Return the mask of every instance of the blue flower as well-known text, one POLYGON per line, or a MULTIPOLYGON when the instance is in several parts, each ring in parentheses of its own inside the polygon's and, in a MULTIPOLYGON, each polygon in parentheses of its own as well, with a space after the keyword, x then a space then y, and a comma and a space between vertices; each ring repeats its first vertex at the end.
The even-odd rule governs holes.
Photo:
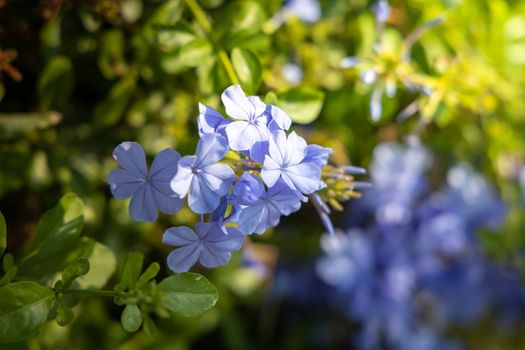
POLYGON ((263 103, 259 97, 255 96, 246 97, 241 87, 237 85, 233 85, 226 89, 221 96, 227 114, 235 120, 228 124, 225 128, 230 148, 236 151, 247 151, 251 154, 257 152, 260 147, 264 147, 264 143, 268 141, 269 134, 268 131, 268 119, 266 113, 267 105, 263 103))
POLYGON ((235 228, 227 228, 228 234, 224 234, 220 226, 215 222, 203 223, 205 222, 196 223, 195 232, 190 228, 185 226, 168 228, 165 232, 162 239, 163 243, 177 248, 168 255, 167 264, 171 270, 178 273, 187 271, 198 261, 204 266, 208 268, 212 268, 224 265, 228 263, 231 257, 231 252, 239 250, 243 243, 243 235, 235 228))
MULTIPOLYGON (((290 118, 283 110, 276 106, 272 105, 268 105, 266 113, 268 117, 268 130, 271 132, 279 130, 288 130, 290 127, 292 122, 290 118)), ((264 160, 264 155, 262 160, 264 160)))
POLYGON ((306 149, 305 162, 313 162, 321 168, 325 167, 328 162, 329 155, 333 153, 332 149, 313 144, 309 144, 311 145, 307 145, 306 149))
POLYGON ((291 190, 282 180, 277 183, 266 191, 262 182, 259 178, 249 173, 245 172, 234 186, 233 193, 237 200, 241 208, 238 219, 238 226, 241 231, 246 234, 250 234, 254 232, 261 234, 269 227, 275 227, 279 222, 281 215, 288 215, 298 210, 301 205, 300 199, 295 191, 291 190))
POLYGON ((306 23, 314 23, 320 20, 321 14, 321 8, 320 4, 318 0, 289 0, 284 4, 284 9, 287 14, 296 16, 306 23))
POLYGON ((228 166, 224 164, 216 164, 228 153, 228 144, 225 138, 218 134, 204 134, 201 138, 197 146, 196 156, 185 156, 179 160, 177 173, 171 181, 171 189, 181 198, 185 197, 189 191, 188 200, 190 208, 196 213, 202 214, 211 212, 219 206, 221 197, 226 195, 235 177, 233 170, 228 166))
POLYGON ((272 187, 280 178, 288 185, 290 189, 295 190, 303 194, 310 194, 318 190, 323 185, 320 180, 321 174, 321 168, 313 161, 305 160, 307 145, 305 140, 293 132, 287 137, 284 131, 278 131, 273 133, 269 141, 268 155, 266 155, 263 168, 261 171, 261 176, 263 180, 268 187, 272 187))
POLYGON ((111 191, 115 198, 122 200, 132 197, 129 209, 131 217, 135 220, 153 222, 158 217, 158 210, 166 214, 173 214, 181 208, 183 201, 177 197, 170 187, 170 181, 177 172, 177 165, 180 155, 172 149, 165 149, 156 156, 148 173, 144 151, 140 144, 133 142, 123 142, 114 149, 113 156, 124 169, 113 170, 109 173, 108 180, 111 191))

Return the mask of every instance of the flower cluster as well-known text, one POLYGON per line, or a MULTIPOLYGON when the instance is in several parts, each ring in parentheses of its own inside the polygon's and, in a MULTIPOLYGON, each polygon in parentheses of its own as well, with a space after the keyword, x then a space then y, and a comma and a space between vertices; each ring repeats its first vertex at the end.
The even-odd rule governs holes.
MULTIPOLYGON (((114 157, 123 169, 114 170, 109 174, 108 181, 113 194, 118 200, 131 197, 130 214, 133 219, 141 221, 154 221, 160 211, 166 214, 173 214, 181 208, 186 198, 189 208, 202 218, 195 231, 187 227, 174 227, 165 232, 163 242, 177 248, 168 256, 168 265, 175 272, 186 271, 198 261, 207 268, 227 264, 232 252, 241 248, 244 236, 254 233, 261 234, 267 229, 278 225, 280 217, 297 211, 310 195, 325 188, 322 176, 338 170, 333 166, 321 173, 327 164, 331 149, 309 144, 293 131, 287 134, 292 122, 285 112, 276 106, 265 104, 258 96, 245 96, 240 86, 235 85, 226 89, 221 96, 228 119, 213 108, 200 104, 198 117, 199 139, 195 155, 181 157, 175 150, 167 149, 157 154, 148 172, 144 151, 137 142, 124 142, 115 148, 114 157), (203 222, 206 214, 208 221, 203 222)), ((348 175, 343 179, 349 181, 350 188, 338 194, 343 198, 353 191, 352 177, 348 175)), ((327 214, 327 209, 322 209, 323 222, 331 227, 327 214)), ((328 208, 319 197, 315 196, 315 202, 328 208)))
POLYGON ((442 337, 450 324, 474 322, 491 307, 497 307, 495 314, 509 320, 513 315, 511 305, 524 305, 525 291, 520 285, 518 272, 510 269, 506 271, 488 258, 475 231, 501 224, 506 210, 491 185, 467 165, 458 165, 448 171, 446 186, 440 191, 429 193, 425 173, 429 166, 430 153, 417 144, 407 147, 389 143, 379 145, 376 149, 371 167, 372 187, 351 211, 360 215, 350 217, 351 226, 347 233, 340 232, 322 237, 321 245, 325 253, 318 261, 316 270, 322 280, 336 289, 348 314, 362 325, 358 349, 377 349, 383 344, 389 349, 458 349, 457 344, 442 337))

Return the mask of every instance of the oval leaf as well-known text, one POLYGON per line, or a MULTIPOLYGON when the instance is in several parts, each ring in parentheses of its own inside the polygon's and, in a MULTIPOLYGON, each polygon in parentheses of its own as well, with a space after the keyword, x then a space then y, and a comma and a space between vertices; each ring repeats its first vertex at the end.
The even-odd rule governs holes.
POLYGON ((313 122, 318 116, 321 110, 323 104, 324 94, 319 91, 301 87, 294 88, 278 95, 278 106, 282 108, 290 117, 295 122, 301 124, 307 124, 313 122))
POLYGON ((205 278, 202 275, 194 273, 182 273, 180 274, 171 276, 165 279, 159 284, 160 300, 161 305, 165 306, 170 311, 190 317, 196 316, 201 314, 216 304, 218 297, 217 289, 205 278))
POLYGON ((140 327, 142 323, 142 314, 139 308, 136 304, 128 304, 125 308, 121 316, 121 322, 124 329, 128 332, 133 332, 137 331, 140 327))
POLYGON ((23 340, 31 336, 45 323, 54 298, 54 294, 52 290, 30 281, 22 281, 3 286, 0 290, 0 343, 10 343, 23 340))
POLYGON ((231 55, 233 66, 244 90, 249 94, 255 94, 261 82, 262 71, 262 67, 256 55, 249 50, 238 48, 234 48, 231 55))

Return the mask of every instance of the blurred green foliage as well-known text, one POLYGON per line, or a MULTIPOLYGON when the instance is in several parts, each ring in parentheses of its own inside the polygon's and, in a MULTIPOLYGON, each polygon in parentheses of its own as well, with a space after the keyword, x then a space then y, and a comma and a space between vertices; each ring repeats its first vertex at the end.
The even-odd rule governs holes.
MULTIPOLYGON (((369 0, 321 0, 323 16, 316 24, 306 24, 294 15, 278 26, 273 16, 282 8, 282 0, 223 1, 219 0, 100 0, 86 1, 50 0, 35 2, 0 1, 0 208, 8 225, 7 250, 20 260, 16 265, 5 263, 2 285, 15 276, 51 278, 60 270, 64 282, 70 283, 65 264, 89 259, 90 271, 72 282, 79 288, 102 287, 124 266, 122 288, 146 287, 144 280, 167 275, 166 267, 153 264, 164 261, 167 250, 159 241, 165 227, 190 223, 196 219, 186 210, 153 224, 132 222, 126 212, 127 203, 111 199, 104 178, 115 165, 110 156, 113 147, 124 140, 138 140, 150 156, 169 146, 184 154, 191 153, 197 140, 196 116, 199 101, 218 108, 220 92, 231 83, 240 83, 247 92, 265 96, 265 100, 281 106, 300 125, 303 136, 335 149, 334 162, 366 165, 377 142, 417 135, 435 151, 443 176, 448 165, 458 160, 468 160, 497 183, 510 211, 506 225, 498 234, 482 234, 485 244, 495 257, 510 257, 523 268, 523 203, 517 180, 525 162, 525 95, 525 2, 516 0, 441 0, 392 1, 381 50, 373 50, 378 37, 369 0), (371 67, 380 71, 386 83, 397 87, 396 97, 382 97, 383 115, 377 123, 371 121, 367 105, 374 88, 360 81, 360 72, 371 67), (441 15, 444 20, 410 45, 410 59, 405 61, 407 37, 421 25, 441 15), (286 63, 297 63, 303 71, 302 82, 287 81, 284 70, 286 63), (131 266, 124 260, 130 250, 143 252, 150 267, 141 275, 143 260, 131 266), (342 70, 340 61, 346 56, 369 57, 366 65, 342 70), (407 79, 431 87, 431 95, 414 92, 404 86, 407 79), (418 113, 399 124, 395 117, 414 102, 418 113), (85 204, 80 210, 77 196, 60 197, 67 192, 76 192, 85 204), (53 226, 57 216, 67 218, 66 225, 53 226), (60 200, 60 206, 38 218, 60 200), (58 238, 46 245, 49 234, 58 238), (85 222, 85 236, 79 236, 85 222)), ((30 343, 8 347, 15 349, 182 349, 211 346, 238 349, 271 347, 274 341, 290 348, 308 348, 297 335, 309 328, 300 322, 279 340, 271 340, 279 323, 277 306, 265 304, 266 287, 272 282, 241 266, 239 254, 229 266, 212 271, 202 271, 219 290, 220 302, 200 318, 190 319, 175 316, 154 321, 134 303, 126 303, 122 319, 127 331, 143 327, 144 332, 129 335, 120 327, 121 309, 100 298, 90 298, 72 307, 77 319, 64 329, 49 321, 30 343)), ((257 240, 273 244, 274 249, 261 242, 253 243, 262 259, 273 268, 279 251, 283 260, 302 261, 318 254, 318 237, 323 228, 308 208, 284 221, 279 229, 257 240)), ((39 309, 50 309, 49 289, 21 281, 0 289, 0 303, 15 294, 33 301, 39 309)), ((515 337, 485 332, 482 324, 466 338, 477 349, 521 349, 515 337)), ((31 334, 43 320, 23 315, 26 321, 19 334, 31 334)), ((55 313, 64 325, 70 323, 70 306, 64 301, 55 313)), ((5 251, 5 229, 0 215, 0 255, 5 251)), ((161 291, 178 277, 170 277, 158 286, 161 291)), ((5 329, 0 318, 0 338, 5 329)), ((344 223, 342 215, 335 223, 344 223)), ((171 305, 170 295, 164 305, 171 305)))

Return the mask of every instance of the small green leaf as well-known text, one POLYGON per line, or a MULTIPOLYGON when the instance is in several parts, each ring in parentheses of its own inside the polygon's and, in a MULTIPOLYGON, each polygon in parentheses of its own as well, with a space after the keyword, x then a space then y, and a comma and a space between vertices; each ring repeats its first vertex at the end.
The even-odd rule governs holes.
POLYGON ((160 270, 160 266, 157 262, 153 262, 142 274, 138 280, 137 284, 137 288, 142 288, 145 284, 156 276, 160 270))
POLYGON ((69 264, 66 268, 62 273, 63 288, 66 289, 70 286, 73 281, 79 277, 85 275, 89 272, 90 268, 90 264, 88 259, 84 257, 81 257, 69 264))
POLYGON ((132 252, 128 254, 122 273, 120 283, 122 286, 130 290, 134 290, 138 279, 142 270, 143 265, 144 257, 143 253, 139 252, 132 252))
POLYGON ((140 327, 142 323, 142 314, 139 308, 136 304, 128 304, 122 313, 121 318, 121 322, 124 329, 128 332, 133 332, 137 331, 140 327))
POLYGON ((22 281, 10 284, 0 288, 0 343, 10 343, 23 340, 31 336, 40 329, 47 319, 48 313, 54 298, 54 294, 52 290, 30 281, 22 281))
POLYGON ((290 117, 295 122, 301 124, 307 124, 313 122, 318 116, 321 110, 323 104, 324 94, 319 91, 302 87, 297 87, 282 93, 278 94, 278 106, 282 108, 290 117))
MULTIPOLYGON (((44 277, 41 273, 44 268, 48 265, 48 260, 53 261, 55 256, 71 250, 80 235, 84 225, 83 211, 84 209, 83 204, 80 198, 74 194, 70 193, 62 197, 58 205, 47 212, 42 216, 37 227, 37 233, 29 251, 21 261, 20 274, 29 277, 44 277)), ((51 273, 57 271, 45 271, 51 273)))
POLYGON ((163 280, 158 286, 160 297, 160 303, 170 311, 190 317, 200 315, 213 306, 214 306, 218 299, 218 293, 216 288, 205 278, 202 275, 194 273, 183 273, 171 276, 163 280))
POLYGON ((11 266, 10 268, 5 270, 5 273, 3 277, 1 278, 0 279, 0 287, 6 285, 10 283, 17 274, 17 270, 18 270, 17 266, 11 266))
POLYGON ((89 260, 90 269, 88 273, 76 279, 74 283, 75 288, 89 289, 90 288, 101 288, 105 286, 115 271, 117 263, 114 253, 106 246, 87 237, 83 237, 79 243, 85 247, 81 255, 89 260))
POLYGON ((244 90, 249 94, 255 94, 257 91, 261 82, 262 76, 262 67, 256 55, 252 52, 248 50, 239 48, 234 48, 231 55, 233 66, 244 90))
POLYGON ((51 107, 53 103, 57 103, 60 106, 66 103, 72 91, 74 83, 73 68, 70 60, 64 56, 54 56, 48 63, 40 75, 38 82, 38 91, 40 98, 41 107, 45 111, 51 107))
POLYGON ((106 32, 102 35, 99 52, 98 63, 98 67, 106 79, 113 79, 121 76, 126 72, 127 66, 124 58, 125 42, 124 33, 120 30, 114 29, 106 32))
POLYGON ((1 258, 6 249, 7 244, 6 227, 5 218, 4 218, 2 213, 0 211, 0 256, 1 258))
POLYGON ((126 21, 133 22, 137 21, 140 17, 141 16, 143 7, 142 0, 122 0, 121 5, 121 10, 122 16, 126 21))
POLYGON ((70 308, 61 301, 58 301, 57 313, 56 316, 55 321, 56 319, 57 324, 63 327, 69 325, 74 319, 74 314, 70 308))
POLYGON ((145 314, 143 314, 143 330, 145 335, 152 338, 156 336, 157 334, 157 328, 154 322, 149 315, 145 314))
POLYGON ((3 257, 2 267, 3 265, 3 269, 6 273, 9 269, 11 269, 14 264, 14 258, 12 254, 8 253, 3 257))

